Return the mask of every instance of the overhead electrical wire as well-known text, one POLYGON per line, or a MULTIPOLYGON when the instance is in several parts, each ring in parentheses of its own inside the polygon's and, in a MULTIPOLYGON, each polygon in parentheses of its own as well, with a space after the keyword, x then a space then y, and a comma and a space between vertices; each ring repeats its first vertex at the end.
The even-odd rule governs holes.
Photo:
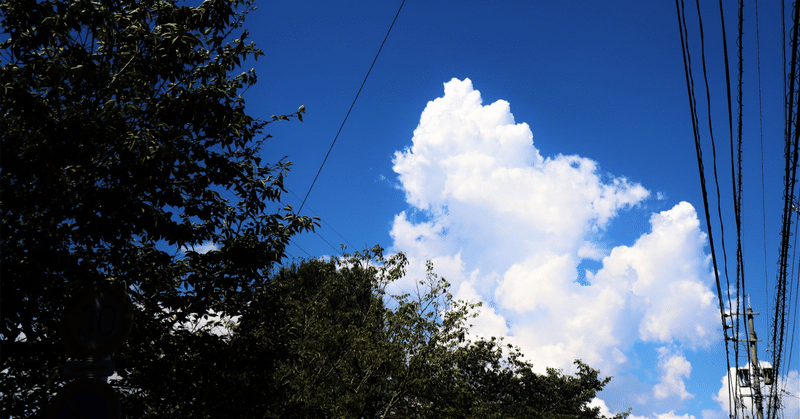
MULTIPOLYGON (((743 147, 743 46, 744 0, 739 0, 738 14, 737 53, 738 57, 737 92, 737 153, 736 166, 733 165, 733 136, 731 133, 731 157, 732 161, 731 166, 734 196, 735 219, 737 231, 737 281, 741 281, 741 295, 746 295, 745 283, 745 275, 742 240, 742 229, 743 173, 743 161, 742 157, 743 147)), ((722 17, 722 4, 720 1, 720 13, 722 17)), ((729 96, 729 116, 731 106, 729 96)), ((727 63, 727 52, 725 58, 727 63)), ((723 37, 727 38, 724 32, 723 37)))
MULTIPOLYGON (((786 53, 786 41, 785 14, 785 0, 781 0, 781 30, 782 52, 783 66, 782 68, 784 72, 783 76, 784 92, 787 92, 787 77, 786 70, 787 66, 786 53)), ((788 120, 787 108, 785 108, 785 116, 788 120)))
MULTIPOLYGON (((793 253, 792 260, 793 260, 791 273, 789 277, 792 278, 797 278, 797 275, 800 274, 800 262, 798 259, 798 227, 800 227, 800 211, 795 210, 794 237, 793 253)), ((794 305, 795 310, 794 317, 789 317, 792 319, 792 332, 789 336, 789 350, 787 351, 789 359, 784 365, 785 372, 781 375, 787 375, 790 366, 793 347, 796 321, 796 312, 797 306, 794 305)), ((792 292, 794 289, 794 282, 789 280, 789 287, 788 294, 791 299, 792 292)), ((792 306, 792 303, 787 305, 792 306)), ((786 383, 784 383, 785 388, 786 383)))
MULTIPOLYGON (((725 276, 727 286, 729 307, 733 309, 731 305, 730 288, 727 253, 725 243, 724 223, 721 211, 722 206, 717 167, 716 149, 712 121, 710 88, 708 81, 707 68, 705 56, 705 44, 702 15, 700 8, 699 0, 696 0, 697 13, 701 48, 701 60, 703 72, 703 76, 706 94, 707 114, 710 139, 712 150, 712 165, 716 190, 717 206, 717 214, 720 225, 720 240, 723 256, 723 269, 725 276)), ((699 133, 699 120, 695 120, 694 124, 698 124, 698 133, 696 137, 697 147, 701 147, 699 133)), ((697 108, 695 103, 693 112, 696 116, 697 108)), ((709 236, 711 236, 710 221, 709 222, 709 236)), ((736 317, 737 331, 738 333, 738 317, 736 317)), ((692 96, 694 100, 693 86, 692 88, 692 96)), ((736 310, 738 310, 738 299, 737 304, 736 310)), ((733 345, 737 346, 736 340, 733 345)))
MULTIPOLYGON (((729 129, 731 165, 731 175, 735 221, 737 230, 736 269, 736 283, 737 313, 739 309, 739 300, 746 292, 744 288, 743 265, 741 243, 741 133, 741 99, 739 95, 738 154, 738 177, 734 157, 733 113, 729 59, 723 2, 719 0, 719 7, 723 49, 726 86, 729 129)), ((739 0, 739 32, 737 37, 739 60, 739 94, 741 94, 742 56, 741 48, 742 24, 743 18, 742 14, 743 2, 739 0)), ((725 253, 725 244, 724 231, 722 225, 721 208, 717 207, 720 211, 721 238, 727 277, 727 257, 725 253)), ((708 101, 709 131, 711 132, 711 111, 708 82, 706 77, 706 89, 708 101)), ((697 0, 698 18, 700 22, 701 44, 703 44, 702 21, 700 14, 699 0, 697 0)), ((706 74, 704 46, 703 49, 703 61, 704 77, 706 74)), ((713 133, 711 135, 712 150, 714 146, 713 133)), ((716 177, 716 157, 713 163, 716 177)), ((719 187, 717 187, 718 199, 719 204, 719 187)))
MULTIPOLYGON (((794 313, 790 318, 792 322, 788 355, 788 359, 786 363, 785 370, 787 375, 790 368, 794 349, 794 340, 797 335, 796 327, 797 325, 798 298, 800 297, 800 266, 798 266, 798 270, 794 277, 796 281, 791 284, 792 287, 788 291, 791 299, 792 289, 794 289, 794 313)), ((798 212, 796 224, 795 236, 797 239, 797 226, 800 225, 800 212, 798 212)), ((788 384, 789 380, 784 380, 782 392, 786 394, 786 387, 788 384)), ((795 395, 796 397, 800 395, 795 395)))
POLYGON ((302 211, 303 207, 321 172, 344 126, 362 90, 369 76, 396 21, 405 2, 405 0, 403 0, 373 60, 366 75, 353 100, 332 142, 305 196, 302 201, 301 205, 298 210, 298 214, 302 211))
MULTIPOLYGON (((785 133, 786 138, 788 138, 788 131, 790 127, 791 115, 791 107, 789 104, 789 72, 787 72, 786 49, 786 41, 788 34, 786 31, 786 7, 785 0, 781 0, 781 54, 783 65, 783 90, 785 97, 786 105, 784 108, 784 119, 786 120, 785 133)), ((774 368, 777 343, 777 338, 773 327, 770 331, 770 339, 773 349, 773 357, 772 362, 774 368)), ((776 388, 771 389, 769 398, 767 403, 768 413, 768 417, 773 405, 776 404, 776 388)), ((774 314, 770 313, 771 325, 777 325, 777 319, 773 318, 774 314)), ((776 310, 778 298, 776 294, 775 298, 776 310)), ((776 374, 780 374, 780 370, 774 369, 776 374)), ((784 204, 787 202, 784 199, 784 204)))
MULTIPOLYGON (((797 212, 797 208, 793 206, 794 211, 798 213, 793 216, 795 217, 793 238, 793 244, 789 246, 792 251, 790 272, 786 274, 790 278, 794 278, 797 272, 800 272, 800 266, 797 266, 798 258, 798 217, 800 217, 800 212, 797 212)), ((776 416, 769 413, 773 411, 778 412, 779 407, 782 407, 782 402, 780 398, 784 394, 788 394, 785 390, 789 380, 785 380, 779 389, 777 384, 774 389, 770 393, 768 402, 768 418, 776 416), (770 405, 769 401, 773 401, 770 405)), ((788 367, 791 360, 792 349, 794 338, 790 335, 789 342, 790 340, 788 355, 789 353, 789 362, 785 363, 780 355, 778 364, 781 369, 775 368, 776 373, 779 377, 787 375, 789 371, 788 367)), ((780 299, 776 298, 776 309, 781 306, 780 299)), ((791 296, 791 287, 789 294, 791 296)), ((775 325, 781 325, 776 322, 775 325)), ((773 359, 773 366, 775 364, 773 359)))
MULTIPOLYGON (((676 0, 686 81, 705 212, 726 349, 726 363, 730 372, 731 364, 728 340, 734 341, 734 362, 738 371, 739 361, 738 337, 740 333, 738 318, 746 291, 742 230, 743 190, 743 143, 744 1, 738 1, 737 56, 737 123, 734 135, 732 86, 723 1, 719 0, 719 8, 724 59, 730 142, 733 207, 736 225, 736 308, 732 299, 717 164, 703 26, 700 2, 696 1, 703 75, 705 85, 709 132, 716 192, 724 275, 727 283, 728 309, 734 312, 726 315, 711 220, 701 145, 697 103, 693 78, 684 0, 676 0), (733 338, 728 333, 728 328, 735 328, 733 338), (728 326, 726 316, 734 317, 728 326)), ((796 206, 797 167, 800 150, 800 11, 796 2, 792 4, 792 27, 788 38, 785 29, 785 3, 781 2, 785 108, 785 137, 784 200, 777 276, 775 287, 774 309, 769 320, 771 326, 770 337, 774 377, 767 399, 767 418, 778 418, 781 414, 781 396, 785 393, 786 380, 781 384, 780 377, 786 376, 790 370, 797 322, 797 304, 800 297, 800 261, 797 254, 798 226, 800 222, 800 202, 796 206), (791 39, 790 54, 787 58, 786 39, 791 39), (788 345, 788 362, 782 362, 788 345), (794 244, 789 240, 794 235, 794 244), (797 218, 791 211, 797 211, 797 218)), ((756 40, 758 77, 759 127, 762 192, 762 227, 766 232, 766 206, 759 20, 757 1, 755 7, 756 40)), ((754 397, 756 388, 749 394, 739 394, 739 388, 731 383, 732 375, 728 373, 729 410, 732 416, 753 416, 760 407, 752 404, 747 408, 744 397, 754 397)), ((765 296, 768 306, 770 301, 768 281, 766 234, 763 235, 765 296)), ((759 374, 759 365, 751 366, 759 374)), ((756 344, 745 340, 751 346, 756 344)))
MULTIPOLYGON (((726 84, 730 139, 731 174, 735 221, 736 225, 736 273, 737 289, 736 294, 737 306, 745 307, 743 297, 747 295, 746 287, 742 239, 743 164, 743 48, 744 4, 743 0, 738 1, 738 19, 736 43, 737 47, 737 106, 736 157, 734 165, 734 143, 729 62, 727 46, 727 35, 724 24, 724 14, 722 0, 719 4, 722 30, 723 46, 726 75, 726 84), (741 298, 742 304, 738 304, 741 298)), ((748 362, 750 374, 758 374, 760 370, 760 365, 755 365, 751 362, 748 362)), ((751 404, 751 417, 758 417, 753 409, 760 408, 760 401, 751 404)), ((749 353, 755 348, 756 342, 750 341, 748 332, 747 348, 749 353)), ((736 355, 738 360, 738 347, 736 355)))
MULTIPOLYGON (((298 245, 297 242, 291 239, 290 240, 295 246, 296 247, 303 252, 309 257, 312 257, 311 254, 298 245)), ((294 256, 293 257, 294 259, 294 256)))
MULTIPOLYGON (((302 202, 296 214, 300 214, 322 170, 356 102, 387 40, 405 2, 405 0, 403 0, 400 5, 396 14, 371 64, 351 104, 320 166, 305 196, 301 201, 302 202)), ((337 231, 320 216, 320 220, 324 223, 346 243, 354 247, 337 231)), ((337 253, 342 254, 342 250, 335 247, 323 237, 318 232, 314 231, 323 241, 337 253)), ((302 251, 309 257, 312 257, 310 253, 301 248, 295 241, 291 241, 295 246, 302 251)), ((301 199, 294 192, 288 191, 299 200, 301 199)))
MULTIPOLYGON (((691 56, 688 41, 688 31, 686 24, 684 0, 675 0, 685 73, 689 105, 697 159, 707 227, 717 292, 720 309, 720 315, 724 337, 726 356, 727 371, 730 371, 730 353, 728 343, 726 316, 722 291, 720 282, 718 264, 716 256, 708 198, 708 192, 706 187, 705 176, 696 105, 696 100, 694 92, 694 82, 691 67, 691 56)), ((729 412, 733 412, 736 417, 736 406, 731 406, 731 402, 734 398, 730 393, 736 391, 731 382, 731 374, 727 374, 729 398, 729 412)))
MULTIPOLYGON (((355 247, 341 234, 335 229, 323 218, 315 211, 309 206, 307 209, 312 212, 315 216, 319 217, 319 220, 327 226, 337 235, 342 239, 344 243, 345 243, 351 247, 355 247)), ((342 250, 335 247, 322 236, 319 232, 315 230, 314 233, 318 236, 330 247, 337 253, 342 254, 342 250)), ((296 198, 300 201, 302 199, 292 191, 287 188, 286 190, 292 194, 296 198)))
MULTIPOLYGON (((716 193, 717 213, 720 229, 720 240, 723 257, 723 269, 725 277, 727 297, 729 309, 734 313, 740 313, 739 298, 740 294, 738 278, 736 284, 736 306, 732 304, 730 292, 730 275, 728 271, 728 262, 726 246, 724 223, 722 215, 722 205, 718 172, 717 167, 717 160, 716 143, 713 128, 711 99, 705 50, 705 42, 704 29, 700 1, 695 0, 699 32, 701 60, 706 98, 707 119, 709 135, 712 153, 712 166, 716 193)), ((734 365, 738 371, 739 340, 734 338, 733 342, 734 350, 734 365)), ((740 334, 740 319, 737 314, 732 317, 735 336, 740 334)), ((698 150, 702 147, 699 142, 699 119, 694 120, 698 127, 698 134, 696 138, 698 150)), ((709 218, 708 229, 711 238, 712 232, 709 218)), ((728 73, 727 52, 725 56, 726 64, 725 69, 728 73)), ((694 105, 694 112, 697 113, 697 105, 694 105)), ((722 7, 719 11, 722 15, 722 7)), ((725 77, 729 80, 729 76, 725 77)))
MULTIPOLYGON (((767 256, 766 221, 766 206, 764 156, 763 126, 762 97, 761 69, 760 52, 760 33, 758 7, 758 1, 755 0, 754 4, 755 12, 757 73, 758 93, 759 125, 759 138, 760 152, 761 174, 761 192, 762 214, 762 231, 764 263, 765 304, 765 308, 769 306, 769 292, 767 256)), ((769 315, 769 325, 772 321, 771 312, 769 315)), ((768 345, 767 351, 770 350, 768 345)))
MULTIPOLYGON (((800 132, 797 128, 797 119, 798 113, 796 109, 798 102, 796 95, 798 91, 797 84, 797 78, 800 74, 798 66, 798 32, 800 28, 800 10, 795 2, 793 6, 793 24, 791 30, 791 53, 785 100, 786 100, 786 123, 784 132, 785 138, 784 204, 782 221, 781 238, 775 299, 774 321, 772 330, 773 352, 773 367, 775 371, 782 372, 781 365, 784 346, 784 335, 786 327, 786 294, 789 241, 791 234, 792 216, 791 212, 794 204, 798 156, 798 136, 800 132)), ((768 418, 776 417, 780 404, 777 389, 773 388, 770 392, 768 404, 768 418)))

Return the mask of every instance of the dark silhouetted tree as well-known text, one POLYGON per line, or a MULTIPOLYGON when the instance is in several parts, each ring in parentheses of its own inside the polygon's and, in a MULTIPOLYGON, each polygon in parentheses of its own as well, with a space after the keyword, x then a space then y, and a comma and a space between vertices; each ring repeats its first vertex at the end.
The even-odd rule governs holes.
POLYGON ((289 162, 263 163, 260 150, 265 125, 276 120, 302 118, 304 107, 292 114, 259 119, 247 114, 241 92, 256 82, 255 72, 237 70, 244 61, 264 54, 247 40, 247 31, 240 29, 252 1, 207 0, 192 7, 173 0, 72 1, 60 0, 7 0, 0 3, 0 137, 2 144, 0 175, 2 222, 0 229, 2 320, 0 339, 3 417, 28 417, 41 411, 64 380, 59 371, 67 358, 56 333, 66 301, 89 284, 125 282, 135 308, 135 325, 124 346, 114 354, 125 413, 129 417, 219 417, 215 408, 229 389, 217 387, 224 359, 233 355, 226 336, 212 333, 209 327, 191 328, 208 315, 231 319, 242 314, 276 262, 280 262, 290 236, 313 227, 313 219, 295 216, 290 207, 278 207, 289 162))
POLYGON ((565 375, 554 369, 548 369, 546 374, 535 374, 519 350, 494 338, 471 341, 466 334, 476 305, 452 299, 447 281, 437 276, 429 262, 426 278, 419 282, 418 293, 392 296, 386 294, 387 285, 403 276, 407 261, 401 253, 385 258, 380 247, 368 251, 330 260, 310 260, 282 269, 271 278, 270 285, 258 295, 236 329, 233 346, 248 348, 250 370, 240 370, 240 377, 250 376, 253 384, 242 398, 257 401, 240 414, 244 417, 314 418, 602 418, 599 409, 589 407, 589 403, 611 378, 600 379, 597 371, 578 361, 576 375, 565 375))

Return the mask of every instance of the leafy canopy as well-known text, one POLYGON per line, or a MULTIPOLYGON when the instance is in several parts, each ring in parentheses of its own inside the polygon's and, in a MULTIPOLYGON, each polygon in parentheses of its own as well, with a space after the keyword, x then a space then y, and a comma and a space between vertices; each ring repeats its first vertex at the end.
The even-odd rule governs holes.
POLYGON ((551 368, 543 375, 535 374, 518 349, 493 338, 473 341, 467 338, 468 322, 475 314, 476 304, 453 300, 447 281, 437 276, 429 262, 426 278, 420 282, 415 294, 386 295, 387 285, 403 276, 408 262, 401 253, 385 258, 379 246, 371 250, 328 260, 310 260, 282 269, 271 278, 270 285, 257 296, 248 312, 241 319, 232 340, 235 346, 248 348, 251 359, 248 370, 239 376, 262 377, 258 386, 250 387, 244 398, 262 403, 248 406, 239 416, 365 418, 602 418, 599 409, 587 405, 611 378, 599 379, 599 372, 576 360, 577 375, 569 376, 551 368))
POLYGON ((274 121, 303 117, 303 106, 297 112, 261 120, 247 114, 241 92, 257 82, 254 70, 239 70, 246 59, 263 56, 241 27, 252 0, 207 0, 193 7, 172 0, 68 1, 64 0, 6 0, 0 3, 0 136, 2 143, 0 174, 2 217, 0 245, 2 312, 2 416, 26 417, 42 408, 64 380, 59 373, 67 355, 58 344, 57 325, 66 301, 90 283, 126 283, 136 309, 134 329, 123 348, 114 355, 123 388, 133 389, 123 397, 123 409, 132 416, 189 414, 203 392, 188 391, 186 382, 198 387, 214 378, 206 363, 225 339, 206 331, 187 332, 180 327, 190 319, 212 314, 240 316, 295 233, 314 228, 314 221, 278 206, 289 162, 263 163, 261 156, 264 126, 274 121), (192 250, 204 245, 215 249, 204 253, 192 250))
POLYGON ((291 236, 314 227, 314 220, 295 215, 290 207, 277 208, 289 162, 262 163, 260 148, 267 123, 301 117, 305 110, 261 120, 246 114, 241 92, 257 81, 254 71, 238 71, 246 59, 262 56, 241 28, 251 0, 207 0, 193 7, 174 0, 66 1, 0 1, 0 138, 3 142, 0 157, 0 256, 2 416, 29 417, 40 414, 65 379, 60 372, 67 358, 56 332, 66 302, 90 284, 123 284, 133 300, 136 320, 129 338, 112 357, 120 378, 114 382, 127 417, 274 417, 599 418, 599 412, 586 405, 608 381, 579 361, 577 376, 566 376, 555 370, 537 376, 519 352, 495 339, 471 341, 465 335, 475 305, 452 300, 447 282, 435 275, 431 265, 417 295, 386 296, 386 285, 403 275, 407 260, 399 254, 385 259, 380 248, 332 261, 309 261, 273 272, 291 236), (231 319, 232 335, 213 333, 214 319, 231 319))

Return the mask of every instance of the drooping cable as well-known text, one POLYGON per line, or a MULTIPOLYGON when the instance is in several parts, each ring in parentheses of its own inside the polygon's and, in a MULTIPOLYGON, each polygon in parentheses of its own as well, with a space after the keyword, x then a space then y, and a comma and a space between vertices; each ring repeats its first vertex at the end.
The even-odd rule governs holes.
MULTIPOLYGON (((717 214, 720 225, 720 240, 723 256, 723 269, 724 270, 728 293, 728 300, 730 305, 730 284, 729 280, 727 255, 725 243, 724 223, 721 211, 721 197, 717 167, 716 149, 713 128, 712 120, 710 87, 708 81, 707 68, 705 56, 705 48, 703 24, 699 0, 696 0, 696 4, 698 16, 698 21, 701 49, 701 60, 706 94, 707 108, 707 114, 709 129, 710 141, 712 149, 712 165, 716 189, 717 207, 717 214)), ((738 312, 738 295, 737 298, 737 305, 736 309, 738 312)), ((712 232, 709 231, 709 237, 712 232)), ((699 134, 697 139, 699 142, 699 134)), ((738 323, 738 316, 736 322, 738 323)), ((734 344, 736 347, 736 340, 734 344)))
POLYGON ((723 295, 720 282, 718 265, 716 256, 708 198, 699 129, 694 90, 694 83, 691 68, 691 58, 688 43, 688 31, 686 27, 684 0, 675 0, 682 52, 689 105, 697 159, 706 220, 717 292, 726 354, 726 376, 728 381, 729 401, 728 411, 733 413, 736 418, 737 410, 735 406, 731 406, 734 396, 730 393, 735 390, 731 382, 730 365, 730 353, 728 343, 727 327, 723 295))
MULTIPOLYGON (((790 317, 792 324, 791 329, 787 363, 786 361, 784 371, 784 376, 788 375, 789 370, 790 372, 794 345, 794 340, 797 335, 796 326, 797 326, 798 298, 800 298, 800 266, 798 266, 798 271, 793 275, 794 281, 790 283, 789 295, 791 300, 792 290, 794 290, 794 302, 789 304, 790 306, 794 308, 794 313, 790 317)), ((795 232, 795 239, 798 236, 797 229, 800 224, 800 212, 798 212, 796 217, 795 232)), ((784 380, 782 391, 782 393, 786 393, 786 387, 790 380, 784 380)))
MULTIPOLYGON (((781 0, 781 44, 783 77, 782 78, 784 95, 788 94, 788 82, 789 76, 787 70, 786 45, 786 41, 789 36, 786 30, 786 18, 785 13, 786 9, 785 0, 781 0)), ((772 328, 770 330, 770 335, 772 347, 776 348, 777 337, 775 334, 777 323, 777 319, 774 318, 774 313, 770 314, 772 328)), ((768 418, 770 417, 770 413, 777 397, 776 393, 776 389, 772 388, 770 392, 770 396, 768 400, 768 418)), ((784 108, 784 117, 787 122, 787 129, 790 119, 790 109, 788 105, 789 99, 785 97, 786 104, 784 108)), ((773 348, 773 357, 772 362, 774 366, 776 355, 773 348)), ((777 309, 777 294, 775 297, 775 304, 777 309)))
MULTIPOLYGON (((765 183, 764 157, 762 96, 761 70, 760 53, 760 34, 758 8, 758 1, 755 0, 754 4, 755 10, 756 44, 758 95, 759 121, 759 137, 760 151, 761 173, 762 231, 764 262, 765 305, 765 307, 769 307, 769 292, 767 254, 766 225, 766 206, 765 183)), ((771 313, 769 313, 769 320, 768 325, 772 322, 771 313)))
MULTIPOLYGON (((733 149, 734 138, 731 131, 731 170, 733 186, 734 208, 734 213, 736 225, 736 267, 737 289, 737 303, 740 296, 746 295, 746 287, 744 261, 743 255, 742 234, 743 168, 743 53, 744 0, 739 0, 738 6, 737 49, 737 99, 736 166, 734 166, 733 149)), ((752 375, 760 371, 760 366, 748 361, 752 375)), ((727 85, 729 118, 731 114, 731 106, 730 85, 727 85)), ((757 417, 755 410, 760 407, 754 403, 750 406, 753 411, 751 417, 757 417)), ((749 352, 754 348, 755 342, 750 342, 748 333, 748 340, 747 345, 749 352)), ((728 66, 728 57, 726 43, 724 41, 725 48, 724 53, 726 64, 726 71, 728 66)), ((722 4, 720 0, 720 15, 724 22, 722 4)), ((727 38, 723 22, 723 39, 727 38)), ((733 124, 730 118, 728 123, 733 124)))
POLYGON ((739 0, 737 45, 738 49, 738 63, 737 108, 737 151, 736 168, 732 168, 732 175, 734 175, 734 199, 735 219, 737 230, 737 278, 741 283, 741 295, 746 295, 745 282, 745 275, 742 240, 742 212, 743 190, 743 105, 743 44, 744 4, 744 0, 739 0))
MULTIPOLYGON (((737 181, 736 166, 734 163, 734 147, 733 114, 729 58, 727 42, 727 34, 725 24, 725 19, 722 0, 718 1, 719 6, 722 36, 727 99, 727 104, 729 128, 731 167, 731 176, 733 196, 734 212, 737 231, 736 235, 737 239, 736 262, 736 281, 737 313, 740 299, 745 294, 743 278, 739 277, 744 274, 741 265, 741 221, 740 190, 737 181)), ((711 130, 711 117, 710 100, 709 103, 709 130, 711 130)), ((723 254, 725 254, 725 240, 723 234, 722 238, 723 248, 723 254)), ((741 164, 741 156, 739 153, 739 160, 741 164)), ((738 17, 742 18, 741 11, 738 17)), ((726 262, 726 270, 727 268, 727 258, 725 258, 726 262)), ((698 1, 698 14, 699 12, 699 0, 698 1)), ((741 21, 739 29, 741 33, 741 21)), ((740 1, 740 6, 744 4, 740 1)), ((741 50, 739 57, 741 60, 741 50)), ((712 145, 714 140, 712 135, 712 145)))
POLYGON ((294 240, 290 239, 290 240, 295 246, 296 247, 303 252, 309 257, 312 257, 310 253, 306 251, 295 242, 294 240))
POLYGON ((370 67, 349 108, 321 164, 297 212, 298 214, 302 211, 303 207, 321 172, 351 112, 369 76, 396 21, 405 2, 405 0, 403 0, 376 54, 370 67))
MULTIPOLYGON (((739 284, 737 280, 736 306, 734 307, 731 301, 730 290, 730 276, 728 270, 728 263, 725 236, 724 223, 721 211, 722 206, 718 172, 717 169, 717 158, 715 140, 712 120, 711 99, 706 60, 705 53, 705 44, 703 20, 699 0, 695 0, 696 4, 700 42, 701 59, 706 97, 708 127, 712 153, 712 165, 716 192, 717 214, 720 225, 720 240, 723 257, 723 270, 725 275, 727 296, 729 309, 735 313, 740 312, 739 299, 739 284)), ((738 356, 739 352, 739 343, 738 339, 733 339, 734 353, 734 364, 737 369, 739 368, 738 356)), ((735 329, 734 336, 739 336, 740 332, 740 320, 738 314, 732 317, 735 329)), ((709 237, 711 237, 712 233, 709 227, 709 237)))
MULTIPOLYGON (((786 104, 785 148, 784 195, 784 203, 781 234, 781 241, 776 286, 774 320, 772 331, 773 349, 773 370, 780 372, 784 341, 786 310, 786 291, 789 242, 791 231, 792 218, 791 213, 794 202, 798 155, 798 136, 800 132, 797 128, 797 100, 795 96, 798 92, 796 79, 800 74, 798 70, 798 32, 800 28, 800 10, 795 2, 793 6, 793 23, 791 31, 791 53, 789 69, 789 76, 787 80, 788 89, 785 94, 786 104)), ((768 418, 776 417, 780 402, 776 389, 772 389, 768 404, 768 418)))
MULTIPOLYGON (((346 243, 352 247, 355 247, 341 234, 335 229, 322 217, 317 213, 310 207, 306 207, 309 211, 319 218, 319 220, 323 223, 342 239, 344 243, 346 243)), ((343 253, 342 250, 335 247, 324 238, 319 232, 315 230, 314 233, 322 239, 330 247, 336 252, 341 255, 343 253)), ((292 191, 287 188, 287 191, 300 201, 302 199, 292 191)))
MULTIPOLYGON (((781 22, 782 58, 783 68, 782 66, 784 72, 783 76, 784 92, 788 92, 787 85, 787 78, 788 76, 787 71, 786 48, 786 40, 788 35, 786 31, 785 24, 785 0, 781 0, 781 22)), ((789 118, 788 113, 788 109, 785 108, 785 117, 788 121, 789 118)))
MULTIPOLYGON (((783 386, 779 388, 780 379, 771 387, 768 402, 768 413, 767 418, 776 417, 781 411, 782 403, 781 398, 784 393, 789 380, 783 380, 783 386), (769 409, 769 401, 773 400, 774 410, 769 409)), ((794 225, 793 244, 789 246, 792 250, 791 262, 792 261, 790 273, 788 274, 790 278, 795 278, 796 272, 800 272, 800 266, 797 265, 798 259, 798 218, 800 214, 795 207, 794 211, 796 212, 794 225)), ((787 364, 783 362, 782 357, 778 365, 782 365, 781 370, 774 368, 774 373, 776 377, 786 377, 789 371, 787 364)), ((789 360, 791 360, 791 347, 793 344, 794 336, 790 334, 790 339, 789 360)), ((791 296, 791 288, 789 294, 791 296)))
MULTIPOLYGON (((798 260, 798 229, 800 226, 800 211, 795 208, 794 213, 795 220, 794 227, 794 237, 791 273, 789 274, 789 278, 797 278, 797 275, 800 274, 800 260, 798 260)), ((787 281, 789 286, 788 290, 788 294, 790 301, 787 305, 795 309, 794 317, 790 317, 792 324, 792 332, 789 336, 789 341, 788 360, 786 364, 782 362, 784 371, 781 375, 787 375, 789 371, 789 365, 791 361, 792 351, 794 340, 794 326, 796 323, 796 305, 791 305, 791 298, 794 287, 794 281, 787 281)))
POLYGON ((343 255, 343 253, 341 249, 338 249, 325 239, 325 238, 318 234, 318 235, 320 238, 322 240, 335 252, 340 255, 343 255))

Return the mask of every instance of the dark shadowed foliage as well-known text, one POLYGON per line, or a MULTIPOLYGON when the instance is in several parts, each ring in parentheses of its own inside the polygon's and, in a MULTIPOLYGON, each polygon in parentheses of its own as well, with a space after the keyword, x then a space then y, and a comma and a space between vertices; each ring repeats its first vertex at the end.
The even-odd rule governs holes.
POLYGON ((121 379, 116 382, 127 417, 225 417, 217 408, 234 389, 218 386, 223 361, 236 355, 225 336, 217 335, 191 321, 213 313, 228 318, 241 315, 275 263, 280 261, 290 236, 313 227, 313 221, 278 205, 289 163, 279 158, 268 164, 261 161, 262 129, 272 121, 302 117, 303 110, 261 120, 246 114, 241 92, 257 81, 255 72, 238 70, 247 60, 263 55, 248 39, 241 26, 252 1, 207 0, 190 7, 173 0, 55 1, 8 0, 0 3, 0 113, 2 213, 0 236, 2 315, 2 416, 27 417, 41 411, 64 381, 60 370, 67 358, 55 331, 67 300, 90 283, 126 283, 135 307, 135 324, 124 346, 113 355, 121 379), (214 249, 203 253, 193 250, 203 245, 214 249))
POLYGON ((597 371, 576 360, 577 374, 571 377, 551 368, 543 375, 534 373, 518 349, 494 339, 471 341, 466 334, 476 305, 452 299, 447 281, 437 276, 429 262, 426 279, 419 281, 415 294, 386 295, 387 285, 403 276, 407 261, 401 253, 385 258, 380 247, 368 251, 327 261, 311 260, 283 269, 275 275, 242 318, 233 339, 235 345, 249 348, 252 368, 249 375, 261 379, 246 396, 260 404, 256 411, 242 412, 246 416, 287 418, 602 418, 598 408, 590 408, 588 404, 611 378, 600 379, 597 371))

